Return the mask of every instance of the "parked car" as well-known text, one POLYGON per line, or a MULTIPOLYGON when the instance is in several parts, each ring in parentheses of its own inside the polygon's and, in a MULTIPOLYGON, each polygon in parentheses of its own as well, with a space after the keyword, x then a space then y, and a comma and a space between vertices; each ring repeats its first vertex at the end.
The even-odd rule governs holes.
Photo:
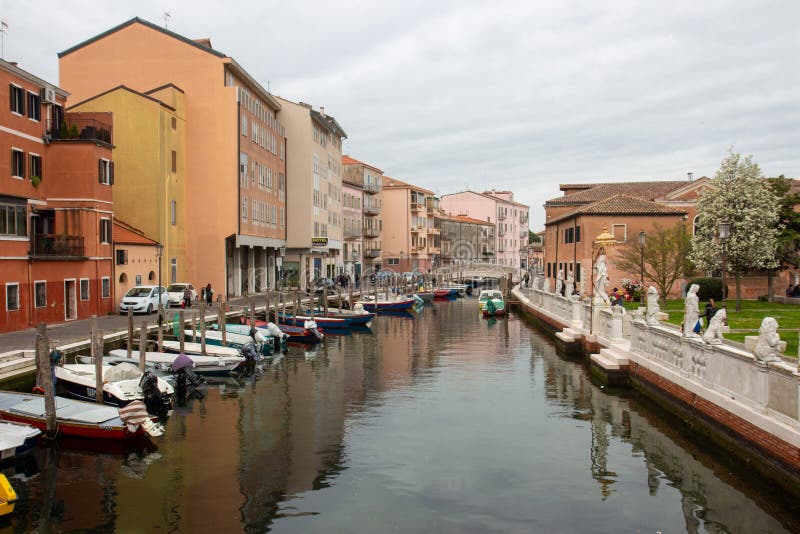
POLYGON ((139 312, 143 312, 149 314, 158 309, 159 295, 161 300, 162 306, 166 307, 168 304, 168 294, 166 289, 162 286, 145 285, 132 288, 122 297, 119 306, 120 314, 125 314, 130 307, 134 313, 139 312))
POLYGON ((187 286, 190 290, 192 295, 192 302, 197 301, 198 295, 193 285, 189 283, 174 283, 167 287, 168 299, 168 305, 173 306, 180 306, 184 298, 184 291, 187 286))

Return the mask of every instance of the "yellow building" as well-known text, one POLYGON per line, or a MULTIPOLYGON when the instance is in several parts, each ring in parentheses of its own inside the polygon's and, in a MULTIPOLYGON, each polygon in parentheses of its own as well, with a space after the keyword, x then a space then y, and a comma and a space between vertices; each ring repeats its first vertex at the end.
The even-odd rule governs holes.
MULTIPOLYGON (((132 226, 141 230, 145 236, 163 245, 160 280, 164 285, 177 282, 197 282, 188 278, 188 263, 186 241, 186 181, 185 100, 183 91, 171 84, 142 94, 124 86, 117 87, 70 107, 70 111, 111 111, 115 119, 115 184, 113 195, 116 216, 132 226)), ((157 278, 143 283, 158 283, 157 278)), ((122 284, 117 274, 117 285, 122 284)))

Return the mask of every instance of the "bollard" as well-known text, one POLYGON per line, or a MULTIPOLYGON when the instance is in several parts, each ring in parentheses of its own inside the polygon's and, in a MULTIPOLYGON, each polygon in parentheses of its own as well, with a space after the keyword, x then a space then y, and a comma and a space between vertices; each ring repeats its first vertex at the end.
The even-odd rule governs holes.
POLYGON ((140 330, 139 351, 139 364, 140 370, 144 373, 146 366, 147 337, 147 321, 143 320, 141 324, 140 330))
POLYGON ((127 350, 127 357, 132 358, 133 337, 134 333, 134 325, 132 308, 129 307, 127 311, 128 319, 128 327, 127 350))
POLYGON ((179 347, 180 353, 184 353, 185 349, 185 324, 184 322, 185 314, 184 310, 179 310, 179 329, 178 333, 179 347))
POLYGON ((47 436, 53 438, 57 432, 56 417, 56 409, 54 389, 52 364, 50 354, 50 344, 46 332, 46 323, 40 323, 37 327, 36 342, 35 348, 36 352, 37 371, 39 375, 39 385, 43 390, 45 405, 46 427, 47 436))
POLYGON ((218 316, 217 321, 219 330, 221 334, 221 342, 222 346, 227 346, 227 340, 225 326, 225 313, 222 302, 218 300, 218 316))
POLYGON ((201 352, 204 356, 206 353, 206 318, 205 301, 200 301, 200 330, 201 348, 201 352))

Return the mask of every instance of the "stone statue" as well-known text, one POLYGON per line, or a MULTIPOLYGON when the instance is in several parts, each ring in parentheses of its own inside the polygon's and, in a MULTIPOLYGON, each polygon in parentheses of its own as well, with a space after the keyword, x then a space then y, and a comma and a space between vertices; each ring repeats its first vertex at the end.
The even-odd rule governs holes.
POLYGON ((689 289, 686 296, 684 306, 683 336, 689 338, 696 338, 700 336, 694 331, 699 319, 699 300, 697 293, 699 290, 699 285, 696 284, 692 284, 689 289))
POLYGON ((559 270, 556 277, 555 288, 555 294, 560 295, 562 294, 562 290, 564 281, 563 276, 563 270, 559 270))
POLYGON ((570 299, 573 293, 574 289, 574 278, 572 272, 570 272, 567 277, 565 285, 564 294, 567 299, 570 299))
POLYGON ((594 297, 595 303, 600 304, 610 305, 610 300, 607 294, 606 289, 608 282, 608 272, 607 270, 605 254, 600 254, 597 259, 595 265, 595 274, 594 297))
POLYGON ((659 294, 657 289, 651 285, 648 289, 646 295, 647 299, 646 323, 650 325, 660 325, 657 315, 660 311, 659 298, 659 294))
POLYGON ((705 342, 716 345, 723 343, 724 339, 722 335, 722 329, 727 321, 727 316, 725 308, 719 310, 713 315, 705 332, 702 337, 705 342))
POLYGON ((778 328, 778 323, 773 317, 765 317, 762 321, 759 331, 759 335, 755 346, 752 352, 758 361, 764 362, 783 361, 779 354, 780 337, 777 332, 778 328))
POLYGON ((542 291, 546 293, 550 293, 550 279, 548 278, 544 278, 542 286, 542 291))

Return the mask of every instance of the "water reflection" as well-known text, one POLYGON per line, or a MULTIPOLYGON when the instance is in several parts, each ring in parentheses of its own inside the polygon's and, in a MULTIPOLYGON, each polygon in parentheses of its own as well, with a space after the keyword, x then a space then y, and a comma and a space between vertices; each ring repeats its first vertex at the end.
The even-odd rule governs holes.
POLYGON ((464 532, 595 531, 797 531, 799 526, 793 513, 729 473, 636 399, 607 394, 591 382, 582 364, 558 356, 552 343, 516 317, 484 319, 478 315, 474 299, 437 302, 416 317, 377 316, 369 330, 329 337, 313 347, 292 346, 282 359, 242 379, 220 379, 205 388, 205 398, 190 400, 171 416, 166 435, 153 446, 109 452, 76 452, 54 447, 39 450, 12 480, 22 500, 2 530, 233 531, 373 532, 382 530, 464 532))

